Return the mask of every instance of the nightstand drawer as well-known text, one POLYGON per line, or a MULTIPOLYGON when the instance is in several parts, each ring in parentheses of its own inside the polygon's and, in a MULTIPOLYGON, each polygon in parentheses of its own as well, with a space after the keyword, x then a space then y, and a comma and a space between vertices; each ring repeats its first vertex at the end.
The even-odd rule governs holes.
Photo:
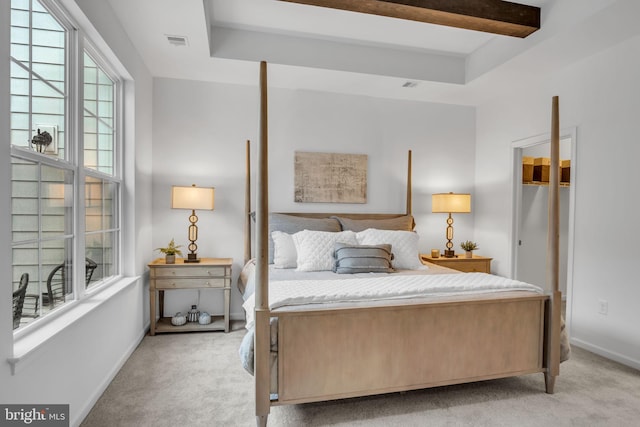
POLYGON ((225 277, 225 270, 223 267, 205 266, 198 266, 196 267, 188 267, 190 268, 178 267, 156 268, 154 271, 156 278, 165 278, 174 277, 178 278, 207 277, 225 277))
POLYGON ((230 279, 221 277, 215 278, 187 278, 182 277, 178 278, 164 278, 155 280, 155 289, 179 289, 202 288, 224 288, 230 286, 230 279))
POLYGON ((422 261, 430 262, 430 263, 468 273, 473 272, 491 273, 491 258, 473 255, 473 258, 467 258, 463 255, 459 255, 451 258, 442 257, 434 258, 427 254, 421 254, 422 261))
POLYGON ((460 271, 467 272, 487 272, 487 263, 483 261, 477 262, 479 261, 468 261, 466 262, 461 262, 454 266, 449 267, 457 269, 460 271))

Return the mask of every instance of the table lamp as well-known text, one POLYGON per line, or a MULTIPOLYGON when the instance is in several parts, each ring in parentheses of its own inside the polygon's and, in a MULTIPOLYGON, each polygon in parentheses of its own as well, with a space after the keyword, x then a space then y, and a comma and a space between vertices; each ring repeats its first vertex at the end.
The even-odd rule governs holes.
POLYGON ((188 239, 190 242, 188 248, 190 252, 184 262, 187 263, 196 263, 201 261, 197 257, 197 247, 196 243, 198 232, 198 228, 196 224, 198 218, 195 212, 196 209, 203 210, 214 210, 214 188, 202 187, 196 187, 194 183, 191 187, 173 186, 172 191, 171 207, 174 209, 190 209, 192 212, 189 218, 190 224, 188 230, 188 239))
POLYGON ((454 257, 455 253, 452 241, 454 232, 453 231, 453 222, 452 213, 471 213, 471 199, 470 194, 451 193, 440 193, 432 195, 432 213, 448 213, 446 233, 447 242, 445 247, 447 248, 444 252, 444 256, 449 258, 454 257))

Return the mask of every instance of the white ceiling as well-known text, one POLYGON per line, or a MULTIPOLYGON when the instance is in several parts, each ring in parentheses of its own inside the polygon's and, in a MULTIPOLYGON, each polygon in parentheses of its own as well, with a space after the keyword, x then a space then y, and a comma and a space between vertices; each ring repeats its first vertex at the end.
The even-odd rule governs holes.
POLYGON ((541 7, 542 28, 525 39, 521 39, 410 21, 272 0, 108 0, 153 76, 249 85, 258 85, 258 61, 269 61, 269 84, 276 87, 316 90, 402 99, 476 105, 504 90, 511 91, 528 78, 543 78, 549 72, 640 33, 640 27, 634 22, 640 14, 640 0, 513 0, 520 3, 541 7), (167 35, 187 37, 188 46, 174 46, 167 41, 167 35), (417 82, 414 88, 402 87, 406 81, 417 82))

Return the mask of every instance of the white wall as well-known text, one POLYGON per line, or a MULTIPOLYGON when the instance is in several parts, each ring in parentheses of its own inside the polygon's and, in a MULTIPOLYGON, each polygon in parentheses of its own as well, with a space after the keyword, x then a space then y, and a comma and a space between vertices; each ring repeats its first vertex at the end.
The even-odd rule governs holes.
MULTIPOLYGON (((39 404, 55 403, 70 404, 71 426, 79 424, 142 338, 148 325, 148 285, 144 279, 136 281, 109 299, 103 300, 108 291, 86 300, 82 307, 92 306, 85 315, 73 322, 34 351, 16 366, 16 374, 12 375, 7 359, 13 356, 13 336, 10 319, 10 300, 4 292, 0 300, 0 403, 39 404)), ((135 94, 135 102, 125 105, 125 115, 129 121, 125 129, 125 174, 130 180, 124 190, 125 219, 123 223, 124 235, 123 268, 127 276, 145 275, 146 263, 150 260, 151 226, 148 220, 151 216, 151 141, 152 80, 149 73, 127 38, 107 3, 100 0, 62 0, 63 5, 75 16, 84 12, 96 28, 88 34, 99 46, 106 41, 131 77, 124 87, 129 94, 135 94)), ((10 226, 9 210, 2 209, 0 224, 4 224, 0 233, 2 237, 0 279, 1 283, 11 283, 10 226)), ((2 155, 0 159, 0 199, 6 207, 10 200, 10 163, 8 133, 3 131, 0 135, 2 155)), ((8 70, 8 30, 9 2, 1 2, 0 19, 0 68, 8 70)), ((0 129, 8 129, 4 121, 9 117, 7 96, 2 96, 0 107, 0 129)), ((9 94, 8 72, 1 72, 0 89, 2 94, 9 94)), ((83 17, 81 24, 90 25, 83 17)))
POLYGON ((571 160, 576 172, 575 241, 573 285, 569 290, 568 311, 570 334, 574 343, 640 369, 640 313, 637 308, 640 297, 633 247, 640 235, 635 198, 637 194, 636 164, 640 154, 640 146, 637 142, 640 134, 640 99, 638 95, 640 68, 640 38, 636 37, 539 80, 526 82, 514 90, 512 97, 498 99, 477 109, 476 207, 476 239, 490 242, 489 252, 500 260, 496 267, 499 274, 508 274, 510 245, 509 227, 504 227, 511 222, 511 141, 550 131, 551 96, 559 94, 561 128, 577 126, 577 158, 571 160), (608 301, 608 315, 599 314, 599 300, 608 301))
MULTIPOLYGON (((444 248, 446 215, 431 213, 431 193, 453 191, 473 193, 475 116, 474 109, 470 107, 387 100, 367 97, 271 88, 269 92, 270 211, 371 212, 404 212, 405 204, 407 149, 413 151, 413 210, 421 238, 420 249, 444 248), (293 180, 294 151, 353 153, 368 155, 368 203, 339 205, 294 203, 293 180)), ((244 167, 245 141, 251 139, 254 166, 259 114, 259 92, 257 86, 253 87, 168 79, 154 79, 153 217, 153 248, 164 246, 173 236, 182 246, 187 244, 188 211, 170 209, 170 185, 215 186, 215 212, 199 212, 199 256, 234 257, 234 279, 241 268, 243 256, 244 167)), ((175 291, 166 295, 166 314, 187 310, 197 297, 195 291, 175 291)), ((455 216, 455 243, 473 238, 473 214, 455 216)), ((201 299, 201 310, 221 312, 220 298, 214 293, 201 299)), ((240 295, 235 290, 232 294, 232 317, 243 318, 240 295)), ((259 75, 256 63, 256 86, 259 75)))

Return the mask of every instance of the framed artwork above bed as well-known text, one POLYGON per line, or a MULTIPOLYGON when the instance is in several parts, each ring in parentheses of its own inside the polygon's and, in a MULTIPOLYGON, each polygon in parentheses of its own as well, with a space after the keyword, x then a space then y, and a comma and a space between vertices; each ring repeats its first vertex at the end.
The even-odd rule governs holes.
POLYGON ((294 169, 294 201, 298 203, 366 203, 367 191, 367 155, 353 154, 304 152, 295 152, 294 169))

